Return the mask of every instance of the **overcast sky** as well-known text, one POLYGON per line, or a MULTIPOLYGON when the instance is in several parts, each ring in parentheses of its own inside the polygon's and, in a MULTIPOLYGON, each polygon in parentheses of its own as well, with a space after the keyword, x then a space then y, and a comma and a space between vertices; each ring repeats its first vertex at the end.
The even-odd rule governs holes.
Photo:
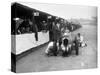
POLYGON ((35 9, 48 13, 52 15, 61 17, 65 19, 78 18, 84 18, 91 19, 91 17, 97 16, 97 7, 91 6, 87 6, 75 5, 61 4, 51 4, 39 3, 35 3, 31 2, 33 3, 29 2, 18 2, 24 5, 28 6, 35 9))

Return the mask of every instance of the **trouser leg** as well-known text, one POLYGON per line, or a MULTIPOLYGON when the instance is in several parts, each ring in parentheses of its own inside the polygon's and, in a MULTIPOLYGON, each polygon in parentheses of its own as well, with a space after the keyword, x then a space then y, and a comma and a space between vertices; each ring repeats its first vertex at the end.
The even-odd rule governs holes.
POLYGON ((79 49, 77 45, 76 50, 76 55, 79 55, 79 49))
POLYGON ((38 31, 37 33, 36 31, 35 36, 36 41, 38 41, 38 31))

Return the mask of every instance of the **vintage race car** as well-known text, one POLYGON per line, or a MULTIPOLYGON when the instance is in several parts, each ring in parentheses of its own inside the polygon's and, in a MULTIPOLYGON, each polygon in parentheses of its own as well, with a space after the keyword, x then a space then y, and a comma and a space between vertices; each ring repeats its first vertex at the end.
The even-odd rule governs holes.
POLYGON ((49 42, 48 46, 45 52, 47 54, 45 55, 52 56, 52 55, 57 56, 58 55, 67 56, 71 55, 72 51, 75 50, 75 54, 78 55, 79 53, 79 48, 77 40, 72 40, 70 35, 66 33, 65 32, 61 39, 57 40, 56 42, 54 41, 49 42), (59 43, 59 41, 60 41, 60 42, 59 43))

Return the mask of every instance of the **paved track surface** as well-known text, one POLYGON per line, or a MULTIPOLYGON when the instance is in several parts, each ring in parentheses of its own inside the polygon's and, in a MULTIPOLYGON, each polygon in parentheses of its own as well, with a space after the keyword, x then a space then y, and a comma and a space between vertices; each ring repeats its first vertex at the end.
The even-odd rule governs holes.
POLYGON ((78 69, 96 68, 97 66, 97 36, 96 38, 97 34, 97 26, 93 25, 83 25, 82 28, 81 28, 77 30, 72 33, 73 37, 79 32, 83 34, 84 38, 87 43, 88 46, 83 48, 80 48, 79 53, 79 55, 77 56, 74 54, 68 57, 57 56, 56 58, 55 56, 49 57, 45 56, 45 53, 44 52, 47 47, 47 45, 44 47, 43 47, 36 51, 31 53, 17 61, 16 64, 16 70, 18 73, 33 72, 51 71, 67 70, 78 69))

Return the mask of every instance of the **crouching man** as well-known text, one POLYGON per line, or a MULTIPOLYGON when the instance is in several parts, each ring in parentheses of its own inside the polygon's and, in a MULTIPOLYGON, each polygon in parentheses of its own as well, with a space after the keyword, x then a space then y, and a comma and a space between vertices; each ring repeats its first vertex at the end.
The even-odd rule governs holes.
POLYGON ((84 38, 83 37, 79 32, 76 37, 75 37, 79 44, 79 47, 84 47, 88 45, 84 42, 84 38))
POLYGON ((49 43, 46 50, 45 49, 45 54, 48 56, 57 56, 57 47, 56 42, 51 41, 50 43, 49 41, 49 43))

